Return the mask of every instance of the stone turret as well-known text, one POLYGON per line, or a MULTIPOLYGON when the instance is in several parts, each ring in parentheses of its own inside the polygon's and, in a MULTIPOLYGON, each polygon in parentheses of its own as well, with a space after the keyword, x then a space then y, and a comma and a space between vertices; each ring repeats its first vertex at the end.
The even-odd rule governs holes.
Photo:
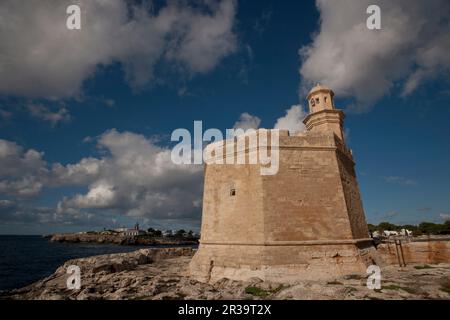
POLYGON ((330 89, 319 84, 310 91, 307 97, 310 114, 303 120, 308 130, 308 131, 322 133, 332 132, 343 141, 344 141, 343 129, 344 113, 340 110, 335 109, 334 100, 334 92, 330 89))
MULTIPOLYGON (((288 131, 279 131, 279 142, 276 147, 279 151, 279 170, 274 175, 261 175, 260 165, 248 163, 206 162, 200 246, 190 264, 190 275, 201 281, 213 282, 223 278, 246 280, 255 277, 269 281, 286 283, 306 279, 310 280, 329 279, 355 273, 365 275, 366 268, 377 260, 377 255, 369 234, 354 168, 355 164, 351 153, 346 147, 342 132, 344 115, 342 111, 335 109, 332 90, 319 85, 312 89, 308 97, 310 113, 304 121, 308 130, 300 135, 290 135, 288 131)), ((255 148, 246 144, 239 152, 249 158, 260 151, 260 147, 255 148)), ((226 143, 222 141, 209 145, 216 150, 224 147, 226 143)), ((224 152, 218 152, 220 158, 224 157, 224 152)))

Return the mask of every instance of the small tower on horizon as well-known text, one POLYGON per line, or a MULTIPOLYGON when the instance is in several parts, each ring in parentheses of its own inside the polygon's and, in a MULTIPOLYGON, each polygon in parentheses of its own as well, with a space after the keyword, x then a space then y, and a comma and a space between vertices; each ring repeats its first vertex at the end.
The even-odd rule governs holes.
POLYGON ((303 120, 309 132, 315 132, 322 133, 333 132, 344 142, 343 127, 343 123, 345 116, 341 110, 335 109, 334 100, 334 92, 330 89, 324 86, 318 84, 312 88, 307 97, 309 108, 309 115, 303 120))

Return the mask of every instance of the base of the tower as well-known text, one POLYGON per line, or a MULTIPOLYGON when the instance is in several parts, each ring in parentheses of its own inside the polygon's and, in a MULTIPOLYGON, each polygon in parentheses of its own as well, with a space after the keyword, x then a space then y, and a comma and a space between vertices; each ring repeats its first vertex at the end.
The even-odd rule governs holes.
POLYGON ((356 274, 366 274, 367 267, 378 262, 376 250, 369 238, 360 240, 326 241, 309 241, 282 243, 274 243, 261 245, 257 244, 210 244, 202 243, 192 260, 189 267, 191 277, 202 282, 214 282, 223 278, 242 281, 255 277, 268 281, 278 283, 290 283, 303 280, 331 280, 345 275, 356 274))

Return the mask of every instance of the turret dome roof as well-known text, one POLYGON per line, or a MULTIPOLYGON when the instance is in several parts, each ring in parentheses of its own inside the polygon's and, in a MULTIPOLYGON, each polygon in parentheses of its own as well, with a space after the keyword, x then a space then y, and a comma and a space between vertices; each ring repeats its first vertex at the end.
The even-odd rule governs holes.
POLYGON ((308 99, 314 93, 321 91, 330 92, 331 95, 334 96, 334 92, 329 88, 318 83, 318 84, 311 89, 308 95, 308 99))

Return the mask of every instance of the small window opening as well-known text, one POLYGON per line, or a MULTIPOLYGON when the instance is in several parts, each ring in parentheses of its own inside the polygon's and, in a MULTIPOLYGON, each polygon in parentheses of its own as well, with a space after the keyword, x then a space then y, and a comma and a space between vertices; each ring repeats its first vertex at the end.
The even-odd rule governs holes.
POLYGON ((236 189, 230 189, 230 196, 235 196, 236 194, 236 189))
POLYGON ((314 99, 310 99, 312 100, 310 102, 312 107, 316 106, 315 105, 315 103, 314 99))
POLYGON ((316 102, 318 105, 320 101, 319 98, 316 98, 316 102))

